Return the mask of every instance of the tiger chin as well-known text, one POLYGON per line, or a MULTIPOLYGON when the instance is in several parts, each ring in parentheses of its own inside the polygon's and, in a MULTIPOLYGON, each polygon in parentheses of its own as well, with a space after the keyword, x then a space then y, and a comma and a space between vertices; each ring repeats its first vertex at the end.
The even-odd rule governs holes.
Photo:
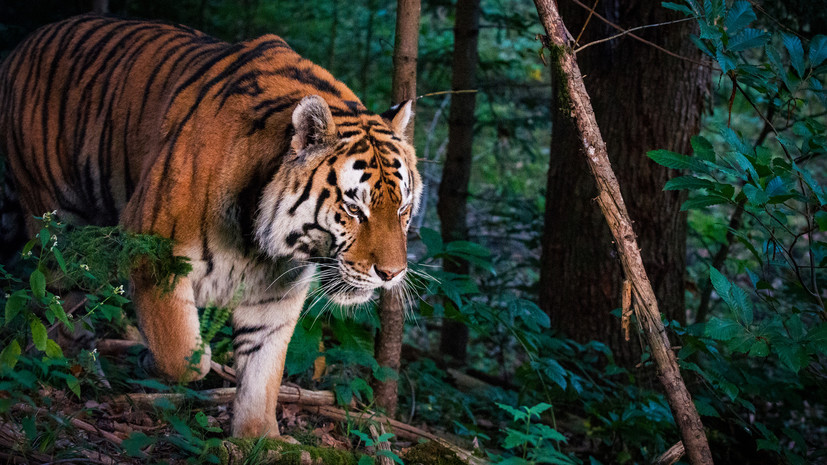
POLYGON ((233 305, 234 355, 239 384, 233 410, 233 436, 279 436, 276 407, 286 351, 315 273, 320 276, 320 290, 336 303, 352 306, 369 300, 378 288, 391 289, 403 280, 407 269, 406 233, 411 216, 416 212, 422 187, 413 148, 403 135, 411 117, 411 102, 405 102, 380 115, 370 112, 349 89, 323 69, 300 57, 280 37, 269 35, 238 44, 226 43, 184 26, 81 16, 43 27, 27 38, 0 65, 0 148, 7 157, 22 205, 30 217, 56 209, 61 217, 76 224, 123 225, 127 230, 172 238, 175 253, 189 258, 194 270, 178 280, 172 292, 162 292, 147 267, 136 267, 130 278, 131 295, 148 349, 142 357, 147 368, 167 379, 189 381, 205 376, 210 366, 209 346, 198 360, 191 356, 201 347, 197 307, 208 305, 233 305))

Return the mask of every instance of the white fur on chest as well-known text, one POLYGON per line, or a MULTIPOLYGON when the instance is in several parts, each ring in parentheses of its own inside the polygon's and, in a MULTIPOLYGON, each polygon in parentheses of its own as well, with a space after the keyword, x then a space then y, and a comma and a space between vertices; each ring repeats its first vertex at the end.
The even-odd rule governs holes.
POLYGON ((263 257, 251 257, 225 251, 215 250, 210 261, 197 259, 190 260, 193 268, 188 276, 192 284, 196 305, 202 307, 207 305, 226 306, 234 304, 252 304, 283 299, 289 295, 304 291, 308 282, 315 270, 315 266, 288 259, 274 260, 263 257))

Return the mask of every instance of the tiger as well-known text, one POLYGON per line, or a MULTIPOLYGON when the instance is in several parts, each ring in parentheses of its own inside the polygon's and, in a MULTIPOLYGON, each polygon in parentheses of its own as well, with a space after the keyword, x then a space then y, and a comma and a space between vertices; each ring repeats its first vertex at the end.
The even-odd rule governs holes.
POLYGON ((199 334, 198 307, 232 305, 233 349, 238 386, 233 405, 232 435, 239 437, 280 436, 275 410, 288 346, 315 275, 328 299, 345 306, 367 302, 377 289, 391 289, 403 282, 407 271, 407 229, 418 207, 422 188, 415 151, 405 132, 412 119, 412 101, 406 101, 381 114, 371 113, 347 86, 321 67, 300 56, 275 34, 232 44, 182 25, 86 15, 70 18, 38 29, 11 52, 0 65, 0 143, 27 217, 55 210, 61 218, 75 225, 120 225, 129 232, 158 235, 173 240, 174 254, 188 258, 193 270, 164 291, 145 265, 132 269, 128 284, 146 346, 143 361, 153 374, 184 383, 202 378, 210 369, 211 352, 199 334))

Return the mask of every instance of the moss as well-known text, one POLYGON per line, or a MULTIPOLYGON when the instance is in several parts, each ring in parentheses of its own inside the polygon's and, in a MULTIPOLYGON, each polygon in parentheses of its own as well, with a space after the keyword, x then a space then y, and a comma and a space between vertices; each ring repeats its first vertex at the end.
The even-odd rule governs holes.
POLYGON ((434 441, 421 443, 413 447, 406 452, 402 458, 406 465, 465 465, 465 462, 459 459, 455 453, 434 441))
POLYGON ((309 457, 312 464, 327 465, 357 465, 357 459, 352 453, 329 448, 324 448, 287 443, 276 439, 245 439, 233 438, 223 443, 226 455, 215 454, 220 457, 227 456, 226 462, 223 458, 221 464, 234 463, 242 463, 257 448, 255 463, 286 465, 298 465, 302 463, 302 456, 309 457), (261 445, 257 446, 261 440, 261 445))
POLYGON ((553 79, 555 83, 560 83, 557 86, 557 107, 561 114, 567 117, 571 114, 572 104, 568 89, 567 82, 568 78, 562 69, 561 62, 562 57, 567 51, 561 46, 555 45, 549 42, 545 44, 549 51, 550 59, 550 63, 553 79))

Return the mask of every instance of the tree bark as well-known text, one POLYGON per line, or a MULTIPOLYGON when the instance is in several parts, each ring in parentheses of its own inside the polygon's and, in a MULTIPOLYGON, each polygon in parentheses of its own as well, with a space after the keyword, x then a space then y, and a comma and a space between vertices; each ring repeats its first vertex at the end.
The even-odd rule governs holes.
MULTIPOLYGON (((395 44, 393 58, 394 66, 392 84, 392 104, 397 104, 409 99, 416 99, 416 74, 420 17, 420 0, 398 0, 395 44)), ((399 292, 382 292, 379 303, 380 328, 376 336, 375 349, 375 357, 380 366, 388 367, 398 373, 400 365, 404 324, 404 303, 399 292)), ((378 406, 384 409, 389 417, 395 416, 398 399, 398 379, 388 379, 384 381, 373 380, 374 397, 378 406)), ((406 130, 406 138, 413 143, 414 131, 414 123, 412 119, 406 130)))
POLYGON ((580 143, 579 152, 584 155, 597 187, 597 202, 608 224, 617 246, 622 269, 632 286, 635 312, 640 323, 658 369, 659 378, 663 386, 691 465, 712 464, 712 458, 701 420, 684 383, 662 321, 654 291, 647 275, 630 217, 627 211, 618 181, 612 169, 607 150, 577 63, 570 48, 571 41, 553 0, 534 0, 547 35, 546 44, 552 51, 556 75, 566 98, 557 100, 565 114, 572 119, 580 143))
MULTIPOLYGON (((667 318, 685 322, 684 279, 686 244, 686 217, 679 208, 687 195, 682 191, 662 192, 663 184, 676 173, 650 162, 645 154, 652 149, 667 149, 682 153, 691 151, 690 137, 698 132, 704 96, 709 79, 708 69, 667 55, 627 36, 589 47, 578 54, 597 121, 600 126, 636 227, 644 263, 651 274, 653 287, 667 318)), ((597 339, 609 345, 618 363, 630 369, 640 361, 641 343, 624 341, 620 320, 607 314, 620 306, 621 268, 610 233, 594 201, 597 190, 579 152, 581 144, 566 112, 553 111, 551 159, 549 169, 541 266, 540 305, 550 316, 555 327, 579 342, 597 339)), ((597 13, 625 28, 668 21, 675 18, 657 2, 633 0, 626 2, 599 2, 597 13)), ((687 22, 643 30, 638 34, 671 50, 699 61, 701 54, 688 38, 693 26, 687 22)), ((589 16, 588 10, 569 0, 561 3, 561 11, 576 36, 589 16)), ((618 33, 593 15, 582 35, 579 45, 618 33)), ((564 92, 560 82, 554 82, 555 93, 564 92)))
MULTIPOLYGON (((466 223, 468 187, 471 173, 473 136, 475 113, 476 93, 452 93, 449 114, 449 135, 446 159, 438 192, 437 212, 441 223, 441 235, 445 242, 468 239, 468 228, 466 223)), ((464 90, 476 88, 476 73, 478 61, 478 43, 480 7, 480 0, 458 0, 455 17, 454 38, 454 48, 452 64, 452 90, 464 90)), ((461 323, 445 318, 441 335, 440 348, 441 353, 450 357, 462 364, 467 356, 468 327, 461 323)), ((466 275, 469 271, 468 263, 454 263, 446 261, 443 266, 446 271, 466 275)))

